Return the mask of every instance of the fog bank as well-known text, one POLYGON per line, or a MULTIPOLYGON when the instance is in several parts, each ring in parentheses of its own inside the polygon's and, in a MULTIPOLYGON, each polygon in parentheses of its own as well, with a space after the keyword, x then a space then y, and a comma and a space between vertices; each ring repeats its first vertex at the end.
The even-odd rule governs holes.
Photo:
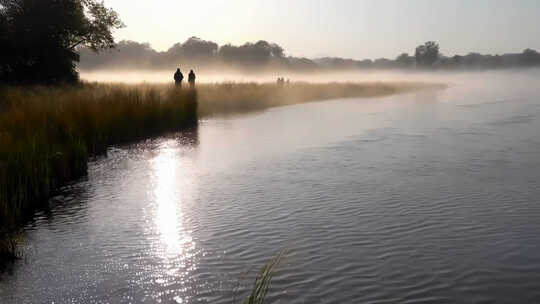
MULTIPOLYGON (((526 69, 466 72, 444 72, 372 70, 368 71, 334 71, 303 73, 278 70, 269 70, 257 73, 249 73, 238 71, 198 70, 193 67, 197 75, 197 83, 236 82, 253 82, 262 83, 275 82, 279 76, 294 82, 308 82, 317 83, 340 82, 383 82, 388 81, 411 82, 422 82, 443 83, 449 85, 476 86, 500 81, 503 86, 514 85, 537 86, 537 80, 540 76, 540 68, 526 69), (507 83, 509 77, 515 81, 507 83)), ((168 70, 94 70, 90 71, 80 70, 81 79, 92 82, 134 83, 172 83, 175 68, 168 70)), ((191 67, 187 67, 182 70, 186 78, 191 67)))

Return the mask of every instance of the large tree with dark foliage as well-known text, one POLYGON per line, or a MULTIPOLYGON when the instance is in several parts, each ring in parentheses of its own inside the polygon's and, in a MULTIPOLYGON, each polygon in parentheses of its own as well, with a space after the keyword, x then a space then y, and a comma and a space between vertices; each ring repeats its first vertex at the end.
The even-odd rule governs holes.
POLYGON ((95 0, 0 0, 0 82, 31 84, 36 83, 47 84, 72 83, 78 81, 78 74, 75 68, 75 63, 80 59, 76 47, 84 45, 95 51, 115 47, 112 31, 123 26, 116 12, 105 7, 103 3, 95 0))

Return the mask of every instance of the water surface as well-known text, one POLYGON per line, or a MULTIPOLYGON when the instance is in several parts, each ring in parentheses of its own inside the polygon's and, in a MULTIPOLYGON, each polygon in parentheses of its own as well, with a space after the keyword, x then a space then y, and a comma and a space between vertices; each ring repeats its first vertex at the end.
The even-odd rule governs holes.
POLYGON ((0 276, 0 303, 230 303, 236 295, 236 304, 250 287, 257 270, 282 247, 290 250, 274 277, 269 303, 540 303, 540 91, 519 73, 460 83, 444 91, 415 93, 376 99, 347 99, 275 108, 261 113, 206 120, 195 130, 110 149, 107 156, 91 162, 88 177, 69 187, 52 202, 51 210, 38 213, 26 227, 29 246, 25 258, 0 276))

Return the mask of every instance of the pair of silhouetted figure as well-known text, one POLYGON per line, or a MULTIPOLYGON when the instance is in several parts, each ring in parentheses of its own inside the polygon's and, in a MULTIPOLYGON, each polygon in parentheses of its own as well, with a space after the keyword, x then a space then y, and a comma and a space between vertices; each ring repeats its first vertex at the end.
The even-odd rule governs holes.
POLYGON ((281 86, 283 86, 285 84, 289 84, 290 80, 289 79, 285 80, 285 78, 281 77, 280 76, 277 80, 277 84, 281 86))
MULTIPOLYGON (((174 76, 175 84, 180 87, 181 87, 184 77, 179 68, 178 68, 175 73, 174 76)), ((188 82, 191 88, 194 88, 195 86, 195 82, 196 76, 192 69, 188 75, 188 82)))

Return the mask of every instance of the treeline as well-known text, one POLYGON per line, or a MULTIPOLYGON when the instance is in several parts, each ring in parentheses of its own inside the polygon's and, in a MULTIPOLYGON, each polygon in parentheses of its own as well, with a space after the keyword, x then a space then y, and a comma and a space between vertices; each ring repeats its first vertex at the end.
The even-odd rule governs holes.
POLYGON ((293 69, 313 69, 318 67, 317 63, 307 58, 286 57, 283 48, 276 44, 261 40, 255 43, 248 43, 238 46, 228 44, 221 46, 214 42, 203 40, 196 37, 192 37, 183 43, 177 43, 166 51, 160 52, 155 50, 147 43, 140 43, 132 41, 121 41, 116 44, 116 48, 98 54, 87 47, 81 47, 79 51, 81 60, 79 66, 83 69, 126 68, 158 69, 175 67, 183 62, 189 61, 191 65, 210 68, 227 66, 251 69, 257 69, 267 67, 287 67, 293 69))
POLYGON ((120 41, 116 48, 98 54, 86 47, 79 48, 81 57, 80 68, 88 70, 95 69, 116 68, 135 69, 169 69, 188 61, 191 66, 215 68, 231 67, 245 69, 277 68, 300 71, 308 71, 324 69, 422 69, 455 70, 516 68, 540 66, 540 53, 531 49, 527 49, 520 53, 496 55, 473 53, 462 55, 446 56, 441 53, 437 42, 429 41, 417 47, 413 54, 403 53, 393 59, 386 58, 358 60, 333 57, 327 57, 314 59, 286 56, 284 48, 276 44, 262 40, 255 43, 248 43, 238 46, 228 44, 220 46, 215 42, 203 40, 197 37, 192 37, 183 43, 177 43, 166 51, 160 52, 155 50, 147 43, 140 43, 132 41, 120 41))

